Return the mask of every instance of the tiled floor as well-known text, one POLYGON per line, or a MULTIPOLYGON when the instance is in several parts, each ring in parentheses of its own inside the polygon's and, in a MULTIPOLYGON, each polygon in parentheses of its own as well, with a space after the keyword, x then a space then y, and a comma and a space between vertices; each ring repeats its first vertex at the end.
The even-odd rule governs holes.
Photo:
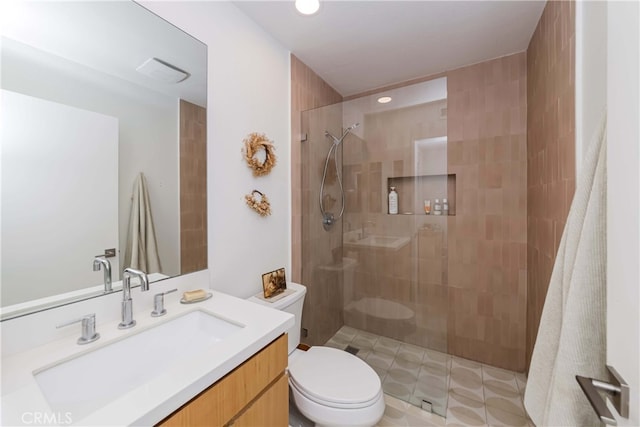
POLYGON ((386 395, 398 399, 386 398, 387 410, 380 425, 445 425, 443 420, 418 408, 424 399, 432 403, 434 413, 446 417, 446 425, 477 426, 485 425, 498 426, 532 426, 526 415, 523 404, 523 397, 526 380, 524 374, 516 373, 401 342, 344 326, 325 344, 342 349, 351 346, 359 349, 356 355, 369 364, 380 376, 386 395), (429 415, 428 424, 415 424, 415 417, 424 414, 429 415))
MULTIPOLYGON (((440 427, 446 425, 445 418, 425 411, 405 402, 385 394, 385 411, 383 417, 376 427, 406 427, 410 426, 415 427, 440 427)), ((314 427, 314 423, 302 415, 295 406, 292 399, 290 399, 289 427, 314 427)))

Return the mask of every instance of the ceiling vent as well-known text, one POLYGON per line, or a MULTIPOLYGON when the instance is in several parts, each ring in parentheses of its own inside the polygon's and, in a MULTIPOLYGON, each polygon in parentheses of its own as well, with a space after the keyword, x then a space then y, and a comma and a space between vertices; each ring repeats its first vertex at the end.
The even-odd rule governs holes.
POLYGON ((190 75, 189 73, 178 68, 168 63, 157 58, 149 58, 135 70, 142 74, 164 83, 178 83, 187 79, 190 75))

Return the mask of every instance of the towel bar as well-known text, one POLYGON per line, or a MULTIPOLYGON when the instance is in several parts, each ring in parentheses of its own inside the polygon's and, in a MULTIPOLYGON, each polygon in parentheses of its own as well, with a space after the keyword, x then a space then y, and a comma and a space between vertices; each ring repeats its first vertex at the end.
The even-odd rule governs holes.
POLYGON ((115 248, 111 248, 109 249, 105 249, 105 252, 102 254, 95 255, 95 257, 98 257, 111 258, 116 256, 116 250, 115 248))
POLYGON ((610 395, 614 407, 623 418, 628 418, 629 414, 629 386, 615 369, 611 366, 607 365, 611 382, 609 383, 595 379, 580 376, 576 374, 576 379, 586 396, 595 412, 603 423, 610 425, 617 425, 617 421, 607 407, 605 400, 599 395, 598 390, 604 391, 610 395))

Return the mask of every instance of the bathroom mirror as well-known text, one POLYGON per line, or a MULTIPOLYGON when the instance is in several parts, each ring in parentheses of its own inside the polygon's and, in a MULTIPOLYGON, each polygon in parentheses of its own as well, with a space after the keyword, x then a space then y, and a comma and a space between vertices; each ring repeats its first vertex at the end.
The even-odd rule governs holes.
POLYGON ((206 268, 206 106, 207 46, 133 1, 51 2, 15 2, 3 12, 1 58, 1 202, 0 300, 3 320, 35 311, 105 294, 103 270, 93 271, 95 256, 107 256, 112 268, 113 289, 117 291, 122 270, 129 265, 146 271, 154 281, 206 268), (144 252, 148 258, 155 252, 159 261, 136 261, 136 252, 144 252), (145 190, 134 194, 137 183, 142 173, 146 182, 145 190), (155 242, 149 238, 153 226, 155 242))

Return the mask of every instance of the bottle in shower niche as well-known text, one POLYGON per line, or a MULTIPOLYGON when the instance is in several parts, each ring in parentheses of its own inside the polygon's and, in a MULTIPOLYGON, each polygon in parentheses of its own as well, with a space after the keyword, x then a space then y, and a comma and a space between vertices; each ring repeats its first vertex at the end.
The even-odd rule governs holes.
POLYGON ((446 198, 443 199, 442 208, 442 214, 446 216, 450 215, 449 214, 449 207, 448 202, 446 198))
POLYGON ((442 206, 440 203, 439 199, 435 199, 435 202, 433 208, 433 214, 436 215, 442 215, 442 206))
POLYGON ((398 214, 398 195, 395 189, 396 188, 392 186, 391 188, 390 186, 390 191, 388 197, 388 208, 389 214, 398 214))

